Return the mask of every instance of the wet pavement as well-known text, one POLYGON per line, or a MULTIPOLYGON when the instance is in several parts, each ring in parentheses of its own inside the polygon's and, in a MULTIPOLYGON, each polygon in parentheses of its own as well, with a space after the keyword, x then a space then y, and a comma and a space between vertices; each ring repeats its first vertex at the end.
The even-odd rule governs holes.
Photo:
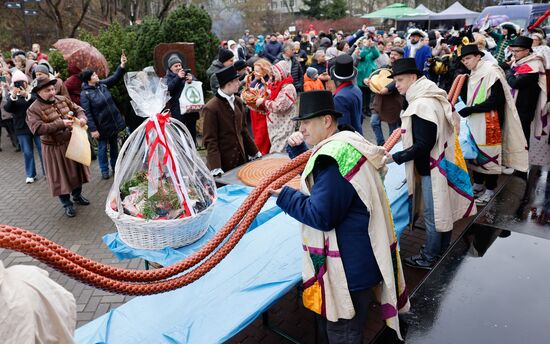
POLYGON ((511 177, 499 194, 480 214, 473 225, 466 230, 413 294, 411 298, 411 312, 402 318, 407 325, 406 343, 438 344, 447 343, 550 343, 550 329, 547 312, 550 307, 550 285, 548 276, 550 257, 550 228, 545 219, 549 198, 548 171, 543 171, 532 181, 525 198, 526 180, 516 177, 511 177))

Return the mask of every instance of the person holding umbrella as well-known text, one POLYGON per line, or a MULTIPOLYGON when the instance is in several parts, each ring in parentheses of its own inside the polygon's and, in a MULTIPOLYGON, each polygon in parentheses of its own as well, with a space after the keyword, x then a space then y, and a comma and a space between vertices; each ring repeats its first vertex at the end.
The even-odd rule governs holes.
POLYGON ((120 59, 120 65, 112 76, 100 81, 98 75, 93 69, 85 69, 80 73, 80 77, 83 83, 80 99, 81 105, 85 112, 88 120, 88 126, 91 136, 98 141, 98 159, 101 172, 103 179, 110 179, 107 151, 107 145, 109 145, 111 167, 114 172, 116 162, 118 155, 118 144, 117 140, 119 131, 126 129, 126 124, 111 95, 108 88, 114 86, 123 76, 127 59, 123 52, 120 59))

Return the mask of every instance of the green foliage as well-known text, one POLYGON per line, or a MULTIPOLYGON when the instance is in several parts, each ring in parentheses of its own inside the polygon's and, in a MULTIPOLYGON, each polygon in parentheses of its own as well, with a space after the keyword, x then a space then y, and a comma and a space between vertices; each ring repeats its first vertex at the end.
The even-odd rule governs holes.
MULTIPOLYGON (((134 47, 134 43, 136 36, 134 31, 123 27, 120 24, 116 23, 101 31, 100 31, 98 35, 92 35, 87 32, 82 32, 79 37, 80 39, 89 43, 99 50, 104 56, 108 62, 109 68, 111 74, 115 71, 120 62, 121 55, 123 50, 128 54, 134 47)), ((118 84, 110 89, 111 94, 119 104, 127 100, 129 98, 123 82, 119 82, 118 84)), ((125 70, 135 70, 135 63, 130 59, 129 59, 125 70)))
POLYGON ((130 50, 128 54, 128 59, 136 66, 136 70, 141 70, 146 67, 154 65, 154 55, 153 55, 155 46, 162 41, 160 37, 161 23, 159 19, 155 18, 147 18, 145 21, 134 29, 135 35, 134 49, 130 50))
POLYGON ((58 51, 56 50, 52 50, 48 52, 48 61, 54 70, 54 71, 59 73, 61 78, 61 79, 65 80, 68 78, 69 74, 67 68, 67 63, 63 58, 62 54, 58 51))
MULTIPOLYGON (((101 31, 96 36, 82 30, 78 38, 88 42, 98 49, 106 58, 112 74, 120 62, 121 51, 125 50, 128 59, 126 71, 137 71, 154 64, 153 54, 155 46, 160 43, 181 42, 195 42, 195 50, 197 77, 204 82, 206 81, 206 70, 217 54, 217 37, 211 32, 212 26, 212 21, 207 12, 195 6, 180 6, 174 11, 163 21, 156 18, 147 18, 142 24, 126 27, 116 23, 101 31)), ((123 83, 121 81, 117 86, 110 89, 111 93, 118 104, 127 103, 129 97, 123 83)))
POLYGON ((346 16, 347 6, 347 1, 345 0, 332 0, 324 9, 324 11, 327 19, 338 19, 346 16))
POLYGON ((324 15, 323 2, 322 0, 303 0, 303 4, 308 8, 306 9, 301 10, 301 14, 305 16, 317 19, 319 19, 324 15))
POLYGON ((197 77, 204 82, 206 81, 206 70, 217 55, 217 46, 218 38, 211 32, 212 24, 212 20, 206 11, 198 7, 192 5, 190 6, 180 6, 174 11, 162 22, 160 36, 162 42, 191 42, 195 43, 195 59, 197 71, 197 77))

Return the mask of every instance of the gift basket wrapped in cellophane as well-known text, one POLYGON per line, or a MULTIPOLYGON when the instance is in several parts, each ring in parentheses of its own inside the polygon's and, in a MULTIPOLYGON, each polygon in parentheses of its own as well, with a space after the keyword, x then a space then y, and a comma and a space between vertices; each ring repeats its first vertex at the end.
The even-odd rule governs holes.
POLYGON ((217 198, 215 183, 206 166, 197 153, 192 138, 185 126, 166 112, 160 113, 169 97, 166 86, 150 67, 142 71, 126 73, 125 82, 133 106, 137 115, 147 118, 128 138, 121 149, 116 163, 114 181, 109 193, 106 204, 106 213, 115 223, 121 240, 132 247, 143 249, 160 249, 168 246, 175 248, 190 244, 203 236, 208 228, 210 218, 217 198))

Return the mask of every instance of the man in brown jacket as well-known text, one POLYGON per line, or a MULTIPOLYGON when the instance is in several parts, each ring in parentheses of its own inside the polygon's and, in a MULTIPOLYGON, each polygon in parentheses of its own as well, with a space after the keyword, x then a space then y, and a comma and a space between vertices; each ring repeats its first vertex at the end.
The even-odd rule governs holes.
POLYGON ((82 185, 90 180, 90 173, 89 168, 81 164, 65 158, 65 155, 71 135, 71 129, 73 125, 86 126, 86 117, 83 109, 64 96, 57 96, 55 87, 56 79, 47 79, 38 80, 32 91, 37 95, 37 100, 28 108, 26 121, 32 133, 41 137, 42 148, 47 180, 53 196, 58 196, 65 209, 65 214, 69 217, 74 217, 76 213, 72 201, 80 205, 90 205, 89 201, 81 195, 82 185))
POLYGON ((204 121, 204 141, 207 151, 207 165, 213 175, 218 176, 253 159, 261 157, 261 154, 249 134, 245 124, 245 108, 240 98, 235 95, 238 91, 240 85, 239 80, 239 75, 233 66, 229 66, 216 73, 220 86, 215 96, 207 103, 203 109, 204 121))

